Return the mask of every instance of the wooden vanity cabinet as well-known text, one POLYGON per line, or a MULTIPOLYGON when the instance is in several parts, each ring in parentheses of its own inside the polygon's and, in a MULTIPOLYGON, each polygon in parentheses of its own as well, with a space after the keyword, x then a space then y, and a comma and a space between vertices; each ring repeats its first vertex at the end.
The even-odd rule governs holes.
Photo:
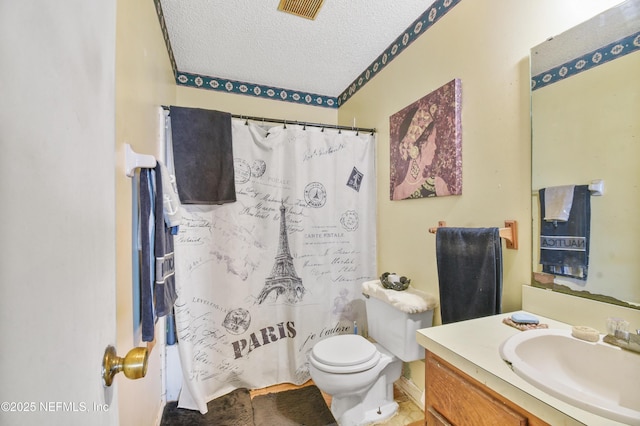
POLYGON ((513 425, 526 425, 539 426, 548 424, 506 399, 429 351, 426 351, 425 380, 425 419, 428 426, 450 425, 459 426, 471 425, 475 426, 490 425, 508 426, 513 425))

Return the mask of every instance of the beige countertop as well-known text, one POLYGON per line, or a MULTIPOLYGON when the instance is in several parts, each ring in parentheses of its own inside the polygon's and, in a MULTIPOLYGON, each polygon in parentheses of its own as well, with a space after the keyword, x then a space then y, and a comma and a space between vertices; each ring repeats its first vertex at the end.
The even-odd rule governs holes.
MULTIPOLYGON (((444 359, 462 371, 551 425, 577 425, 582 424, 598 426, 609 426, 622 424, 588 412, 564 402, 540 390, 516 375, 500 357, 499 348, 502 342, 521 331, 502 323, 503 318, 511 316, 512 312, 492 316, 422 329, 417 331, 417 341, 421 346, 444 359)), ((549 328, 564 329, 571 329, 571 325, 535 314, 543 324, 548 324, 549 328)))

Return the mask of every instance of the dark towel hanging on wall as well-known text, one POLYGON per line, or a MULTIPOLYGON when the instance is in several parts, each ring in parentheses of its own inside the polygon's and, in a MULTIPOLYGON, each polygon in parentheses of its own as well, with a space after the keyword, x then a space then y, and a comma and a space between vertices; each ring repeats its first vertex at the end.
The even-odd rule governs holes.
POLYGON ((232 144, 231 119, 230 113, 202 109, 171 106, 170 111, 174 163, 177 189, 181 204, 221 204, 236 201, 234 168, 232 144))
POLYGON ((163 207, 164 202, 163 193, 161 166, 157 165, 154 170, 155 176, 155 233, 154 237, 155 271, 154 300, 155 298, 155 312, 157 317, 165 316, 169 314, 177 297, 175 287, 174 241, 171 230, 166 224, 163 207))
POLYGON ((502 247, 498 228, 461 228, 439 227, 436 234, 436 251, 442 324, 455 322, 497 314, 501 312, 502 282, 502 247))
MULTIPOLYGON (((543 266, 543 271, 550 274, 566 276, 583 280, 587 279, 588 274, 589 252, 590 224, 591 210, 590 206, 591 196, 588 185, 575 185, 573 195, 573 200, 568 221, 547 221, 541 219, 540 239, 540 262, 543 266)), ((545 188, 539 190, 541 218, 545 218, 545 188)))
POLYGON ((157 318, 172 314, 173 306, 177 297, 175 289, 175 275, 173 235, 165 220, 163 206, 162 178, 159 165, 154 169, 142 168, 140 172, 139 185, 139 231, 140 250, 139 254, 140 292, 140 310, 142 341, 149 342, 155 339, 155 325, 157 318))
POLYGON ((141 325, 142 341, 149 342, 154 340, 155 336, 155 323, 153 290, 154 286, 155 266, 153 250, 154 218, 154 195, 151 169, 143 168, 140 172, 139 188, 140 206, 139 211, 140 217, 139 221, 141 249, 140 254, 140 299, 141 325))

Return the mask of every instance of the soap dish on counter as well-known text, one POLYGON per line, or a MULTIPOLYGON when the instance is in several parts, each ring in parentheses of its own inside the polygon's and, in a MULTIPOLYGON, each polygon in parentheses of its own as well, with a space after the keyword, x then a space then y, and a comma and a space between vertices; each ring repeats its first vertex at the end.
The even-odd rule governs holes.
POLYGON ((508 325, 522 331, 537 329, 547 329, 549 325, 539 323, 538 319, 531 315, 523 313, 513 313, 510 317, 506 317, 502 320, 504 324, 508 325))

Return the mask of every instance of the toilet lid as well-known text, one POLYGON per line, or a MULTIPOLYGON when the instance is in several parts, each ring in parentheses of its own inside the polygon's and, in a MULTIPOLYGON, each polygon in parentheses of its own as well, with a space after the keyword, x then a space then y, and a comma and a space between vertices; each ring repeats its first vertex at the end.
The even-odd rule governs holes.
POLYGON ((352 366, 362 364, 373 359, 378 352, 377 347, 360 335, 349 334, 334 336, 326 339, 315 344, 312 350, 312 354, 315 359, 325 365, 341 367, 352 366))

